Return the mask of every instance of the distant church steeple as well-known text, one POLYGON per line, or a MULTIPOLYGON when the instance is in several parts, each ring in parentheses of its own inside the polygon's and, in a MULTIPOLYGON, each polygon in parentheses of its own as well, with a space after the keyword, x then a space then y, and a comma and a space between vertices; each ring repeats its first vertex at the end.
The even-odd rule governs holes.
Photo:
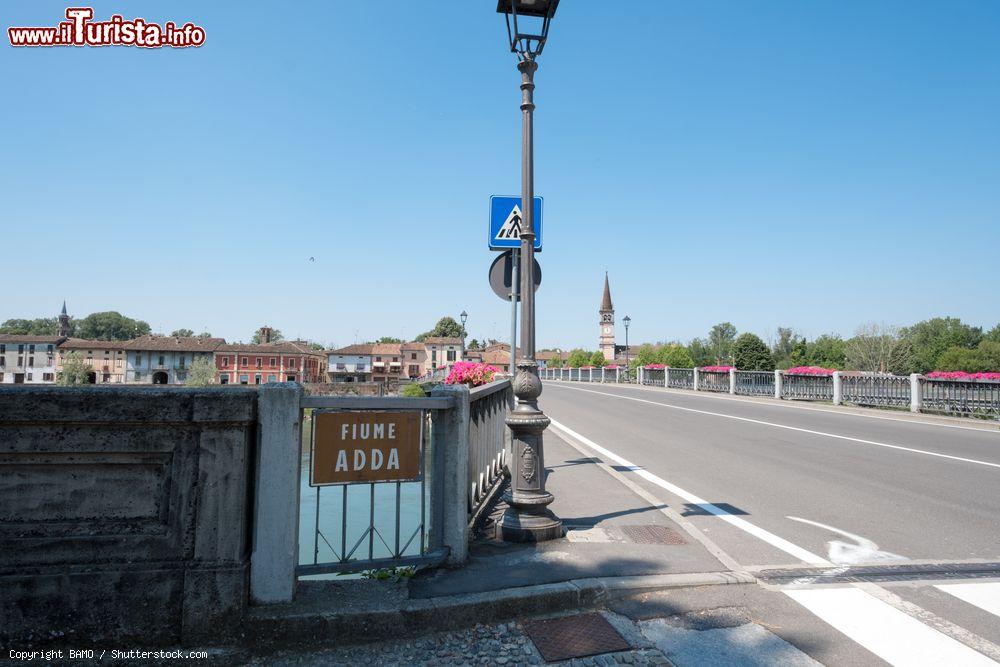
POLYGON ((66 303, 64 299, 61 312, 58 318, 58 331, 57 335, 63 337, 68 337, 70 333, 69 317, 67 313, 66 303))
POLYGON ((603 295, 599 310, 600 320, 599 325, 600 329, 599 344, 600 350, 607 361, 613 361, 615 356, 615 323, 613 303, 611 297, 608 276, 606 271, 603 295))

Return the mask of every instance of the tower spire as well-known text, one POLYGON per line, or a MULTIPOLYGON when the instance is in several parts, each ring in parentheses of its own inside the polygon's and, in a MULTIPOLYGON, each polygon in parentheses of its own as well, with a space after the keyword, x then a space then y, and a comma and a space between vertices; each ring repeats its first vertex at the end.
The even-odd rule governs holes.
POLYGON ((64 299, 60 315, 58 317, 58 330, 57 335, 63 337, 68 337, 70 332, 69 317, 67 313, 66 303, 64 299))
POLYGON ((613 306, 610 294, 609 282, 608 278, 608 274, 606 271, 604 286, 603 296, 600 308, 601 311, 609 311, 613 310, 613 306))

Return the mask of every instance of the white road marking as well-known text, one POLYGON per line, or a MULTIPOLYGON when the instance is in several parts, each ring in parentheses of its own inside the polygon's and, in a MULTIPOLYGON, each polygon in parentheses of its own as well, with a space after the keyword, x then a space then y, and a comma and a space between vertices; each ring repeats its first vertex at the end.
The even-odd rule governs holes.
POLYGON ((612 460, 639 476, 715 516, 808 564, 815 565, 833 565, 830 561, 790 542, 743 519, 735 516, 695 495, 645 470, 553 419, 550 424, 595 451, 612 460))
POLYGON ((1000 617, 1000 583, 992 582, 981 582, 979 583, 949 584, 936 585, 937 588, 964 601, 999 617, 1000 617))
POLYGON ((925 665, 937 667, 944 665, 961 665, 971 667, 979 665, 995 667, 997 663, 981 653, 940 632, 858 588, 836 588, 785 590, 784 593, 802 605, 818 617, 890 664, 912 666, 925 665))
POLYGON ((851 565, 859 563, 869 563, 879 561, 892 561, 909 560, 904 556, 892 553, 881 551, 876 543, 868 539, 831 526, 814 521, 797 517, 786 516, 791 520, 816 526, 844 536, 853 541, 853 544, 838 540, 833 540, 827 543, 829 560, 838 565, 851 565))
POLYGON ((573 387, 565 387, 569 389, 625 400, 635 401, 672 409, 702 414, 794 431, 836 439, 925 455, 935 457, 980 465, 1000 469, 1000 463, 995 463, 961 457, 858 438, 786 425, 744 417, 662 403, 634 397, 573 387))

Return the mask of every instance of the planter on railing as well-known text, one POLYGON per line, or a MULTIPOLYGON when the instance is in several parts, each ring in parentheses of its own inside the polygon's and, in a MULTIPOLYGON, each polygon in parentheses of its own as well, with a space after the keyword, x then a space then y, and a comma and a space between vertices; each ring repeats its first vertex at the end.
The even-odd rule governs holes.
POLYGON ((840 374, 841 394, 843 402, 861 406, 885 408, 909 408, 911 404, 911 377, 898 375, 844 372, 840 374))
POLYGON ((730 390, 730 378, 729 367, 720 367, 716 366, 699 369, 699 374, 698 387, 699 391, 707 391, 728 393, 730 390), (713 370, 722 368, 726 370, 713 370))
POLYGON ((694 369, 684 368, 669 368, 665 371, 667 386, 671 388, 689 389, 693 389, 694 385, 694 369))
POLYGON ((773 371, 743 371, 737 370, 735 373, 735 393, 741 395, 764 396, 774 397, 775 392, 775 376, 773 371))
POLYGON ((781 398, 795 400, 811 400, 832 401, 834 397, 833 369, 826 369, 818 367, 796 367, 783 372, 781 387, 781 398))
MULTIPOLYGON (((923 411, 943 413, 966 417, 974 417, 1000 419, 1000 381, 985 378, 945 379, 940 372, 928 374, 921 384, 921 394, 920 401, 923 411)), ((983 375, 998 375, 996 374, 979 374, 983 375)))

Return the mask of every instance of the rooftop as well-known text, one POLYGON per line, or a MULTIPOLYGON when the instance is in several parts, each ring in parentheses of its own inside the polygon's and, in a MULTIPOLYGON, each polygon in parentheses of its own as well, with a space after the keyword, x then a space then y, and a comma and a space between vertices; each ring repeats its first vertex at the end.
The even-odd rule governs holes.
POLYGON ((172 351, 195 352, 213 352, 225 343, 225 339, 221 338, 183 337, 147 335, 125 342, 123 349, 143 351, 172 351))
POLYGON ((371 355, 374 345, 370 343, 366 343, 362 344, 355 344, 336 349, 326 350, 327 355, 328 354, 359 356, 366 356, 371 355))
POLYGON ((56 336, 17 334, 0 334, 0 343, 6 343, 51 344, 57 344, 64 340, 64 337, 56 336))

